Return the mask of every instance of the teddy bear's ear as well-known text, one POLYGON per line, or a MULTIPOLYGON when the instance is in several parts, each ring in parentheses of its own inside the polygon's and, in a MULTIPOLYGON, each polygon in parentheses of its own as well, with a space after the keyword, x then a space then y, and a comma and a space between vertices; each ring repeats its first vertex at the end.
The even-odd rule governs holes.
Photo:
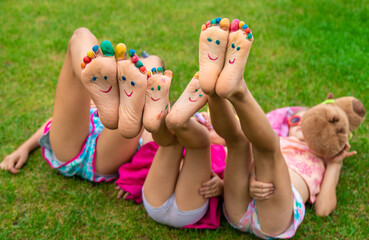
POLYGON ((334 99, 334 96, 332 92, 329 92, 327 95, 326 99, 334 99))
POLYGON ((364 121, 366 112, 364 106, 361 101, 353 97, 342 97, 335 100, 335 104, 341 108, 346 114, 349 120, 350 130, 351 132, 355 129, 364 121))

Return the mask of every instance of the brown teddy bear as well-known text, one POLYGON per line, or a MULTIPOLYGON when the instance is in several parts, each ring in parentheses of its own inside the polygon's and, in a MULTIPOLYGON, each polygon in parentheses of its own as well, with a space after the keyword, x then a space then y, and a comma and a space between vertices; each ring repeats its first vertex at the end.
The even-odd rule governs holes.
POLYGON ((317 155, 326 158, 330 158, 340 153, 344 148, 346 143, 350 137, 352 131, 358 127, 365 120, 365 108, 361 101, 353 97, 345 97, 334 99, 333 93, 329 93, 326 101, 311 108, 302 116, 302 131, 306 142, 309 148, 317 155))

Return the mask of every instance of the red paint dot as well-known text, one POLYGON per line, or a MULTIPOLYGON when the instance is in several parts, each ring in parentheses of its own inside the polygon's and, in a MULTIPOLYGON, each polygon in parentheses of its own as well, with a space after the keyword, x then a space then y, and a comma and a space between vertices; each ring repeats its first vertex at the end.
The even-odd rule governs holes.
POLYGON ((146 71, 146 67, 145 66, 141 66, 140 69, 141 72, 145 72, 146 71))
POLYGON ((135 55, 132 57, 132 62, 135 63, 137 62, 139 58, 137 57, 139 56, 135 55))
POLYGON ((87 57, 86 55, 83 59, 83 60, 86 64, 92 61, 91 60, 88 56, 87 57))
POLYGON ((251 32, 252 31, 248 28, 246 29, 245 30, 245 31, 247 34, 251 32))

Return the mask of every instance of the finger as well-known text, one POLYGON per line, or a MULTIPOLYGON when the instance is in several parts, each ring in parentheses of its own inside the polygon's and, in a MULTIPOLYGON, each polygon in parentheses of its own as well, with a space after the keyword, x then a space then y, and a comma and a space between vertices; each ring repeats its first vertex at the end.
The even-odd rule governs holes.
POLYGON ((19 170, 15 168, 13 167, 15 166, 10 166, 8 170, 10 172, 13 174, 15 174, 19 173, 19 170))
POLYGON ((347 152, 346 157, 349 157, 357 154, 357 151, 353 151, 351 152, 347 152))
POLYGON ((118 193, 117 199, 118 198, 119 199, 124 195, 125 191, 124 190, 120 190, 118 193))
POLYGON ((16 169, 20 169, 26 161, 24 160, 27 160, 23 157, 21 157, 18 159, 19 160, 15 162, 15 167, 16 169))
POLYGON ((121 188, 119 186, 115 186, 115 190, 120 190, 121 188))
POLYGON ((123 194, 123 199, 126 200, 127 200, 128 196, 129 198, 130 193, 129 192, 125 192, 124 196, 123 194))

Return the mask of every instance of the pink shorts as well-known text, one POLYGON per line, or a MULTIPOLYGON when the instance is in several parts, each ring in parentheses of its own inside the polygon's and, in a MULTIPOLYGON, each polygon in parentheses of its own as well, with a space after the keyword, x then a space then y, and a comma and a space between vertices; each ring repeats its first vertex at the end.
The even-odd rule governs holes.
POLYGON ((252 233, 257 236, 263 239, 282 238, 290 238, 294 236, 297 229, 303 220, 305 213, 305 206, 303 201, 300 195, 292 185, 294 197, 294 217, 293 221, 288 229, 283 233, 276 236, 272 236, 262 231, 260 224, 258 220, 256 208, 255 204, 255 200, 252 200, 249 204, 248 208, 246 212, 240 220, 237 226, 233 225, 228 218, 226 213, 225 208, 223 208, 225 216, 227 220, 231 225, 233 227, 241 231, 246 232, 252 233))

